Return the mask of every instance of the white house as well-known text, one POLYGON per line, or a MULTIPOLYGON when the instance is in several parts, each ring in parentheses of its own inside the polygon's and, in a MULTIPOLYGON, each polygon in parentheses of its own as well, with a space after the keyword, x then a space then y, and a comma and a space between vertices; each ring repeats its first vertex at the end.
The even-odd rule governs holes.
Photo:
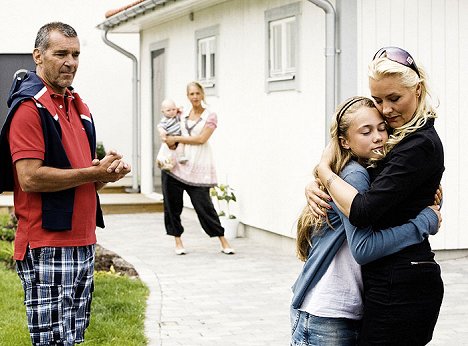
POLYGON ((468 107, 467 66, 462 63, 468 59, 468 2, 461 0, 335 0, 140 0, 64 1, 59 7, 54 0, 21 0, 9 3, 2 11, 0 25, 2 36, 0 43, 0 99, 10 83, 6 63, 14 55, 23 56, 31 53, 36 32, 43 23, 57 20, 69 23, 77 29, 81 42, 80 67, 74 85, 90 106, 95 118, 99 138, 107 148, 117 148, 131 163, 138 162, 132 179, 146 195, 158 190, 159 178, 154 160, 159 144, 153 128, 159 119, 159 103, 163 97, 170 97, 186 107, 185 85, 193 79, 205 83, 210 106, 218 113, 219 126, 212 139, 220 183, 227 182, 236 189, 238 200, 236 213, 249 237, 273 236, 291 249, 291 240, 295 234, 295 222, 305 202, 304 187, 325 143, 329 117, 335 104, 351 95, 368 93, 366 73, 367 63, 378 47, 396 45, 407 48, 432 76, 432 85, 440 99, 439 118, 436 123, 446 151, 446 170, 443 181, 444 193, 443 226, 439 234, 431 239, 434 249, 468 249, 468 235, 462 231, 468 217, 463 211, 467 201, 468 181, 464 172, 468 167, 467 159, 462 150, 468 140, 460 131, 468 124, 460 111, 468 107), (109 40, 136 57, 139 69, 134 80, 132 61, 104 43, 102 36, 106 31, 109 40), (112 8, 112 16, 104 19, 104 13, 112 8), (137 121, 132 114, 135 109, 133 100, 137 105, 137 121))
POLYGON ((249 236, 264 234, 280 235, 279 239, 291 239, 295 233, 295 222, 304 204, 304 186, 311 178, 311 170, 319 158, 326 139, 328 121, 335 104, 351 95, 368 94, 366 71, 368 61, 380 46, 394 45, 406 47, 428 71, 440 103, 437 128, 444 144, 446 155, 446 170, 443 181, 444 194, 443 227, 432 243, 435 249, 468 249, 468 235, 463 231, 468 219, 463 210, 467 203, 468 181, 463 173, 468 167, 468 161, 462 150, 468 143, 462 132, 468 122, 460 111, 468 107, 468 71, 464 62, 468 57, 468 2, 460 0, 417 1, 411 0, 254 0, 146 0, 133 2, 126 8, 118 9, 97 27, 109 33, 138 33, 140 37, 139 57, 140 80, 141 191, 146 194, 158 190, 159 178, 153 162, 159 143, 153 128, 159 118, 159 105, 162 98, 170 97, 180 104, 186 104, 185 85, 192 80, 199 80, 206 86, 209 106, 218 112, 219 126, 212 139, 217 165, 219 182, 228 183, 235 188, 238 196, 237 213, 249 236))

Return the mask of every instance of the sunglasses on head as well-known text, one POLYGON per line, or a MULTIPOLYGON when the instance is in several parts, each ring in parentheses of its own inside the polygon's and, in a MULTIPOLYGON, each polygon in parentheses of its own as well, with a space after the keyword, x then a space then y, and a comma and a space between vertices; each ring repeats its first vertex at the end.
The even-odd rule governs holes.
POLYGON ((417 73, 418 77, 420 77, 420 74, 415 62, 411 55, 406 51, 400 48, 396 47, 385 47, 378 50, 376 54, 374 55, 373 60, 378 58, 385 57, 393 61, 403 65, 410 68, 417 73))

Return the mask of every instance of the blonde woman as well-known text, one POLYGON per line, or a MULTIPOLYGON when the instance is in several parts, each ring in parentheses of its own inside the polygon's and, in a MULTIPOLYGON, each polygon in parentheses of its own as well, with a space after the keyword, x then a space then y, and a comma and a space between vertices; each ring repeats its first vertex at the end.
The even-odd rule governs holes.
MULTIPOLYGON (((359 264, 363 264, 396 252, 408 246, 420 243, 429 235, 437 232, 440 214, 436 209, 426 208, 414 219, 404 225, 379 231, 369 228, 359 229, 351 225, 348 219, 333 204, 333 209, 329 210, 325 216, 314 216, 306 206, 298 222, 297 247, 298 257, 306 263, 294 286, 291 312, 292 330, 291 345, 357 345, 363 308, 362 299, 362 278, 359 264)), ((371 99, 363 97, 352 97, 339 106, 332 123, 330 149, 332 170, 338 174, 347 182, 363 193, 369 186, 369 176, 366 170, 370 160, 380 157, 388 137, 386 125, 371 99)))
MULTIPOLYGON (((377 161, 371 175, 372 184, 368 192, 360 192, 340 178, 331 168, 333 152, 327 148, 317 169, 318 177, 326 186, 328 193, 319 190, 312 183, 309 187, 309 203, 315 214, 321 214, 319 206, 328 207, 319 197, 327 199, 331 197, 342 212, 349 217, 351 224, 361 227, 385 228, 401 224, 414 217, 434 200, 434 193, 438 188, 444 169, 444 159, 442 143, 434 127, 435 110, 432 105, 425 71, 417 66, 411 55, 399 47, 386 47, 378 50, 369 66, 369 83, 371 94, 377 108, 393 131, 383 150, 384 157, 377 161)), ((427 238, 422 243, 407 247, 394 254, 367 264, 362 267, 364 287, 364 313, 360 345, 380 344, 393 345, 425 345, 431 340, 443 297, 443 285, 439 266, 436 262, 427 238)))
POLYGON ((162 171, 161 176, 164 201, 165 226, 167 234, 175 238, 175 253, 183 256, 186 252, 181 237, 184 230, 180 218, 183 208, 183 192, 186 191, 191 200, 203 230, 211 237, 218 237, 221 247, 221 253, 232 255, 235 251, 231 247, 224 235, 224 231, 212 202, 209 189, 217 184, 216 172, 209 139, 217 127, 217 114, 206 108, 204 87, 196 81, 187 84, 187 97, 191 104, 191 108, 181 116, 180 122, 182 135, 176 136, 166 136, 164 142, 171 148, 177 143, 184 143, 184 152, 187 162, 183 164, 177 161, 171 171, 162 171))

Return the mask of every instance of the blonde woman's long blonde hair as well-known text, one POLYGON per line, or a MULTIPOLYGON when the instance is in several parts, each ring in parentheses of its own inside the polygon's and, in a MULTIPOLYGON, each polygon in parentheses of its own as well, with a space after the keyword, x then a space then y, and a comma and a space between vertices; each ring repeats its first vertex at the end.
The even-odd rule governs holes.
MULTIPOLYGON (((340 143, 340 138, 347 138, 348 131, 353 119, 352 115, 361 107, 376 108, 373 102, 370 98, 357 96, 348 99, 338 106, 333 118, 330 130, 330 142, 333 148, 333 156, 331 164, 331 168, 334 173, 339 174, 349 161, 353 158, 357 159, 350 149, 343 148, 340 143)), ((312 238, 323 230, 324 222, 328 222, 328 217, 315 217, 307 205, 303 210, 298 220, 297 227, 296 249, 297 257, 302 261, 306 261, 312 244, 312 238)))
POLYGON ((399 63, 395 62, 384 56, 376 59, 371 62, 368 67, 368 77, 378 81, 386 77, 393 76, 398 78, 402 86, 411 89, 416 89, 420 84, 421 88, 421 93, 418 102, 418 106, 412 119, 402 126, 394 129, 384 147, 384 155, 380 159, 384 157, 389 151, 408 135, 416 131, 425 125, 428 119, 437 117, 436 111, 432 103, 433 101, 429 85, 426 71, 418 65, 418 71, 420 76, 412 69, 399 63))

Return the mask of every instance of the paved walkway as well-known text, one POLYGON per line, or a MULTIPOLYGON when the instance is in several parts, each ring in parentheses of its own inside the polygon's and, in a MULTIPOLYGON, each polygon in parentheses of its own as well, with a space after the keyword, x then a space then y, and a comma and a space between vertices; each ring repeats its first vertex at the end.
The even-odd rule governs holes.
MULTIPOLYGON (((173 249, 173 239, 165 235, 162 213, 149 214, 109 215, 105 217, 107 228, 98 232, 98 242, 103 246, 119 254, 135 266, 141 278, 150 288, 145 326, 150 346, 155 345, 213 346, 217 345, 238 346, 285 346, 289 344, 289 314, 290 288, 302 265, 294 256, 283 253, 268 244, 260 244, 246 238, 238 238, 230 242, 238 253, 231 256, 220 254, 218 240, 208 238, 202 231, 192 211, 186 210, 182 216, 185 227, 184 244, 189 253, 184 256, 175 256, 173 249)), ((431 346, 454 345, 468 345, 468 328, 466 324, 468 316, 468 257, 462 259, 441 261, 446 291, 444 302, 431 346)))

